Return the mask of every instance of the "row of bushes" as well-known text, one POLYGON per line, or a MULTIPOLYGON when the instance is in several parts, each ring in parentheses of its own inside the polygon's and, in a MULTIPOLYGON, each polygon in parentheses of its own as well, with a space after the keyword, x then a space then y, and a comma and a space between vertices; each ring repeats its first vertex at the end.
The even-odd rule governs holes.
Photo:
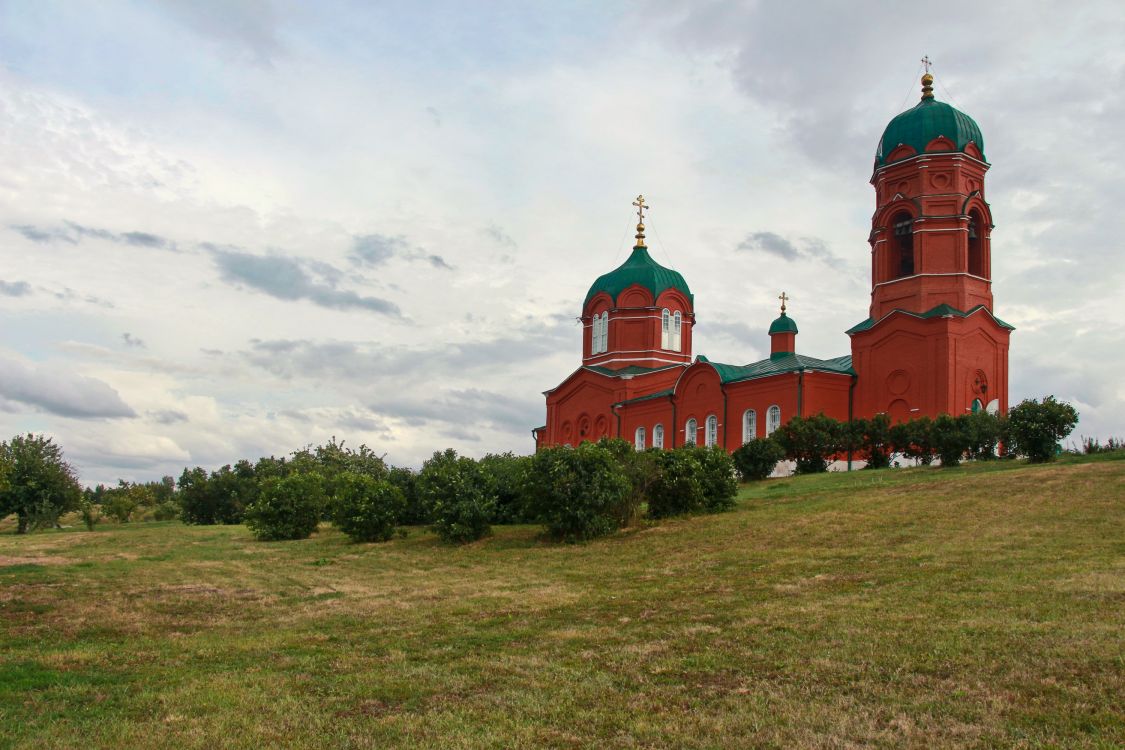
POLYGON ((926 416, 892 425, 886 414, 842 422, 821 414, 808 417, 796 417, 780 427, 770 437, 752 440, 733 452, 733 458, 742 478, 747 481, 767 478, 782 458, 795 461, 795 473, 825 472, 831 461, 842 456, 855 457, 866 461, 867 468, 886 468, 896 453, 929 466, 937 457, 943 466, 952 467, 967 459, 985 460, 995 458, 1001 445, 1007 457, 1024 456, 1033 462, 1050 461, 1057 452, 1059 441, 1069 435, 1077 422, 1077 413, 1073 407, 1048 396, 1041 401, 1025 400, 1001 417, 984 411, 954 416, 944 414, 932 419, 926 416))

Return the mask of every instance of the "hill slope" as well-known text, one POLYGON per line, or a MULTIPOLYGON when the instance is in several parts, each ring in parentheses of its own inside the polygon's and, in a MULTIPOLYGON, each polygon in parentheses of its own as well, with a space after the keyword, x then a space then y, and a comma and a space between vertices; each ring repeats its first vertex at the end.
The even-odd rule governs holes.
POLYGON ((1050 466, 982 465, 953 470, 911 469, 774 480, 747 488, 734 513, 667 522, 580 547, 542 544, 531 527, 500 528, 492 538, 466 548, 446 548, 422 530, 385 545, 353 545, 328 527, 308 542, 258 543, 241 527, 187 527, 171 522, 0 538, 0 746, 30 747, 450 747, 1015 746, 1119 746, 1125 743, 1123 631, 1125 627, 1125 460, 1079 461, 1050 466))

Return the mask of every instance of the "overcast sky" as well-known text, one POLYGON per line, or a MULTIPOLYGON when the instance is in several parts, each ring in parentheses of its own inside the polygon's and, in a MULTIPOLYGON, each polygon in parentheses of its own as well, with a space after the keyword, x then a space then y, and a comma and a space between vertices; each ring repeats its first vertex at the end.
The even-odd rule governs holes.
POLYGON ((850 352, 845 330, 868 316, 872 156, 886 122, 918 100, 921 55, 933 59, 937 96, 975 117, 984 134, 992 209, 995 314, 1017 327, 1011 339, 1011 399, 1052 394, 1074 403, 1083 416, 1076 435, 1125 436, 1125 210, 1121 125, 1125 120, 1125 14, 1118 3, 903 3, 316 2, 198 0, 65 2, 0 0, 0 436, 30 431, 55 435, 85 482, 147 479, 296 449, 334 436, 373 447, 395 464, 416 466, 434 450, 451 446, 469 455, 533 449, 530 429, 545 421, 543 396, 580 363, 580 305, 592 280, 626 258, 635 220, 630 203, 642 191, 651 204, 649 243, 656 260, 682 271, 697 298, 696 354, 743 364, 768 354, 767 330, 782 289, 790 293, 800 352, 826 358, 850 352))

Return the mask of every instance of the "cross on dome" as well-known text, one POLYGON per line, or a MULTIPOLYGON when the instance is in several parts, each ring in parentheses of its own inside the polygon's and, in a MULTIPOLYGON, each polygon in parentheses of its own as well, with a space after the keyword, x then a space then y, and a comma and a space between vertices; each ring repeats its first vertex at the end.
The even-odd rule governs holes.
POLYGON ((637 207, 638 221, 636 239, 636 247, 646 247, 645 241, 644 224, 644 212, 648 207, 642 194, 638 195, 636 199, 632 204, 637 207))
POLYGON ((780 310, 783 315, 786 311, 786 302, 790 300, 790 297, 783 291, 779 297, 777 298, 781 300, 781 306, 780 310))

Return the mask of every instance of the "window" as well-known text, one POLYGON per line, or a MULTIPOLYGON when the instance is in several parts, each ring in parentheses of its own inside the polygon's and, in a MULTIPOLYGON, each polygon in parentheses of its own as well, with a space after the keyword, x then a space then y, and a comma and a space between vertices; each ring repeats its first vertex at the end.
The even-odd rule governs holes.
POLYGON ((601 346, 600 351, 604 352, 608 351, 608 332, 609 316, 608 311, 602 312, 601 335, 601 346))
POLYGON ((662 310, 661 327, 661 349, 669 349, 671 340, 670 333, 670 311, 666 308, 662 310))
POLYGON ((662 424, 658 424, 654 426, 653 435, 653 447, 659 449, 664 449, 664 429, 662 424))
POLYGON ((914 263, 913 234, 913 218, 907 213, 903 212, 896 215, 892 221, 893 231, 893 252, 891 260, 891 278, 899 278, 915 274, 914 263))
POLYGON ((781 426, 781 412, 779 406, 774 405, 768 408, 767 417, 766 435, 770 435, 781 426))
POLYGON ((646 429, 642 426, 635 429, 635 448, 637 451, 641 451, 645 450, 646 444, 646 429))
POLYGON ((608 310, 599 315, 595 314, 592 321, 591 344, 591 354, 597 354, 607 351, 608 347, 608 310))
POLYGON ((756 411, 752 409, 744 411, 743 418, 743 442, 744 444, 756 438, 756 411))
POLYGON ((718 431, 717 415, 709 415, 706 420, 706 426, 705 443, 707 447, 713 447, 717 445, 718 431))
POLYGON ((685 428, 685 432, 684 445, 695 445, 697 436, 698 426, 695 417, 687 420, 685 428))
POLYGON ((681 339, 682 315, 680 311, 676 311, 674 314, 674 319, 671 345, 671 349, 675 351, 681 351, 681 339))
POLYGON ((983 243, 983 222, 979 213, 975 210, 970 213, 968 232, 968 273, 977 276, 984 277, 985 273, 984 268, 983 243))

